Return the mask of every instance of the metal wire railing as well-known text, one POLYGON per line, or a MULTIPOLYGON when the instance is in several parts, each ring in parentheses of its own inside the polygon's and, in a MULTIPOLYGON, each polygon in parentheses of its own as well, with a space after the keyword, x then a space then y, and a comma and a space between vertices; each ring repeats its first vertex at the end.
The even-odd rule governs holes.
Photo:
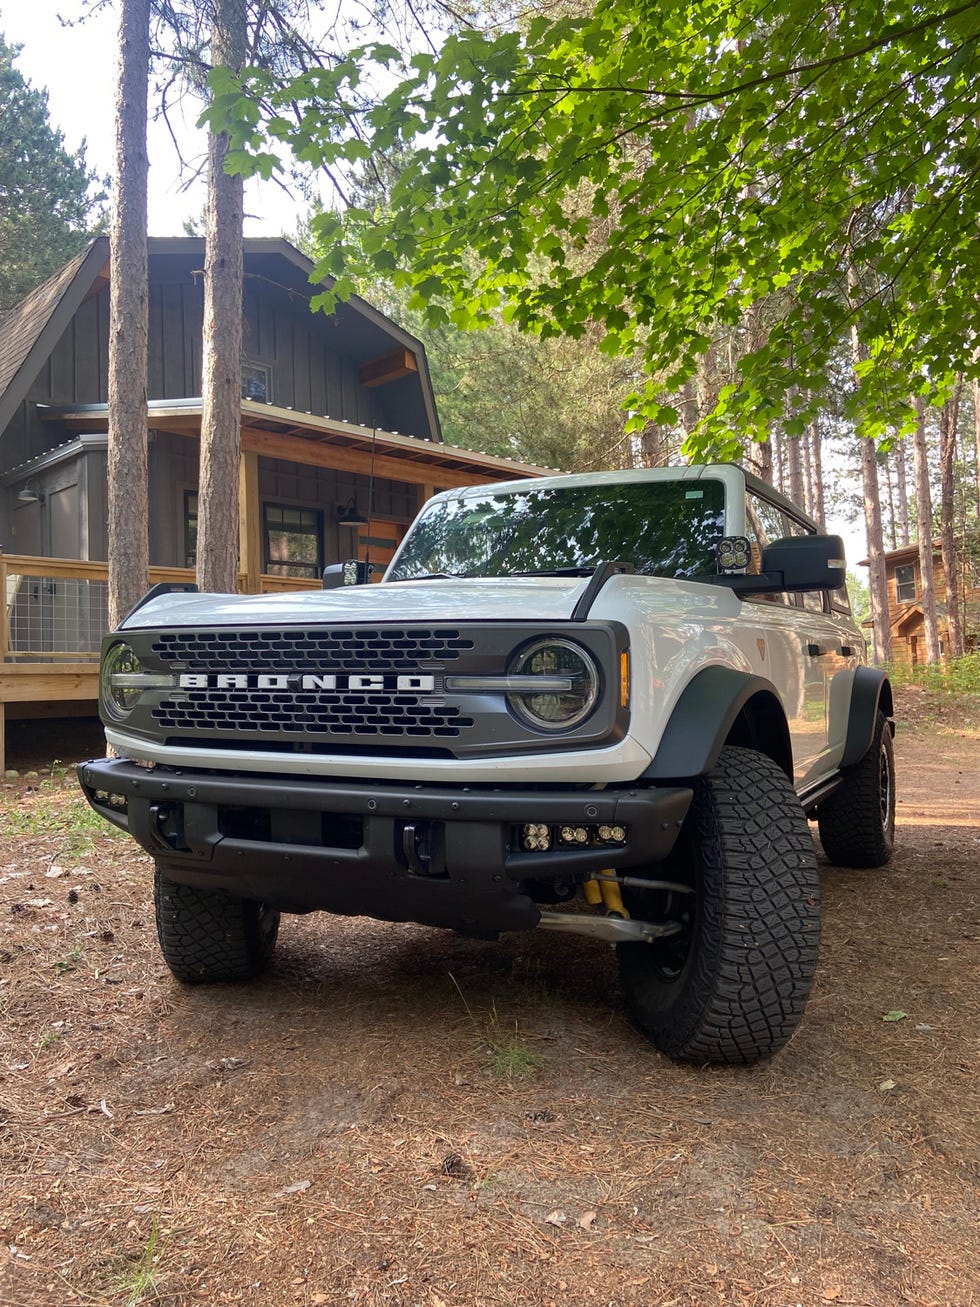
MULTIPOLYGON (((0 661, 7 663, 97 663, 102 638, 108 629, 108 568, 106 563, 5 554, 0 551, 0 594, 4 599, 0 625, 0 661)), ((262 575, 258 582, 262 593, 317 588, 311 579, 262 575)), ((162 581, 185 582, 195 580, 191 569, 150 568, 150 584, 162 581)), ((242 575, 238 588, 244 591, 245 579, 242 575)))

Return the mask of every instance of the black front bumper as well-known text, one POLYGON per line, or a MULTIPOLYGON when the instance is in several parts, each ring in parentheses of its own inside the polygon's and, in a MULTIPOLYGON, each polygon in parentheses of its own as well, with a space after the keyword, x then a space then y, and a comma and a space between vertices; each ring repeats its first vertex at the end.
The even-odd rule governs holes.
POLYGON ((79 764, 77 776, 93 809, 133 836, 176 882, 224 890, 294 912, 317 910, 448 927, 469 935, 492 938, 501 931, 533 927, 540 918, 528 882, 580 883, 601 870, 649 867, 669 855, 693 795, 687 787, 572 789, 419 785, 334 781, 142 768, 122 759, 99 759, 79 764), (527 823, 561 826, 624 826, 627 842, 529 852, 520 847, 519 828, 527 823))

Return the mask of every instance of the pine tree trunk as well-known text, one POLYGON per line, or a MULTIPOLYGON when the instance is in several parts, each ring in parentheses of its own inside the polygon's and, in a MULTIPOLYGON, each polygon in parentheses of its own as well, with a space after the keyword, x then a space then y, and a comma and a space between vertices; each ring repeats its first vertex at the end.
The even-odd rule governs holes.
POLYGON ((810 428, 808 427, 799 438, 802 460, 803 488, 803 504, 809 516, 814 517, 814 493, 812 456, 810 442, 810 428))
POLYGON ((878 480, 878 469, 875 443, 871 438, 863 437, 859 439, 869 565, 869 590, 873 628, 873 659, 876 664, 883 665, 891 661, 892 650, 883 541, 882 521, 878 480))
POLYGON ((898 516, 897 527, 898 544, 902 547, 907 547, 910 542, 910 528, 907 471, 907 453, 905 439, 897 441, 895 462, 896 472, 897 507, 898 516))
POLYGON ((810 426, 811 473, 813 486, 813 500, 812 515, 818 524, 825 529, 826 525, 826 512, 824 496, 822 458, 822 435, 818 419, 814 418, 810 426))
POLYGON ((771 438, 761 442, 753 441, 745 455, 745 460, 748 470, 770 485, 773 484, 773 446, 771 438))
POLYGON ((958 560, 956 554, 955 523, 955 462, 959 401, 962 380, 959 379, 953 395, 943 406, 940 412, 940 447, 941 481, 940 530, 948 620, 949 657, 956 658, 963 657, 964 645, 958 591, 958 560))
POLYGON ((895 549, 897 537, 895 498, 891 461, 889 458, 879 465, 884 472, 887 493, 888 513, 888 529, 889 549, 895 549))
POLYGON ((975 447, 975 474, 977 515, 980 519, 980 379, 974 378, 972 382, 972 389, 975 447))
POLYGON ((802 506, 804 502, 804 493, 801 452, 801 443, 798 437, 787 436, 784 440, 787 458, 789 490, 789 498, 796 504, 802 506))
POLYGON ((120 59, 115 112, 115 194, 110 227, 110 312, 108 378, 108 616, 113 630, 148 589, 147 388, 148 289, 147 250, 147 121, 150 0, 122 0, 119 30, 120 59))
POLYGON ((649 468, 661 466, 665 462, 661 429, 654 424, 648 423, 640 433, 638 442, 638 467, 649 468))
POLYGON ((933 554, 932 519, 932 505, 926 442, 925 417, 925 402, 920 396, 913 399, 916 415, 916 425, 913 447, 920 576, 920 591, 923 613, 927 663, 936 664, 940 659, 933 554))
MULTIPOLYGON (((203 402, 200 459, 197 577, 202 590, 229 593, 238 589, 239 474, 241 446, 241 373, 243 270, 243 183, 241 177, 227 175, 224 166, 229 146, 228 134, 209 132, 209 180, 206 221, 202 398, 203 402)), ((244 0, 215 0, 212 34, 212 61, 239 71, 245 56, 246 30, 244 0)))
POLYGON ((781 495, 787 493, 787 456, 785 456, 785 448, 788 444, 778 430, 770 435, 770 442, 772 446, 772 483, 781 495))
MULTIPOLYGON (((884 551, 880 494, 878 475, 877 453, 874 441, 866 436, 858 439, 861 462, 869 570, 869 592, 873 630, 873 655, 875 664, 883 665, 891 661, 892 645, 884 551)), ((851 326, 851 354, 856 380, 858 367, 866 360, 867 354, 858 334, 857 326, 851 326)), ((848 291, 852 302, 859 297, 859 287, 857 269, 853 262, 849 262, 847 270, 848 291)), ((859 216, 856 211, 852 218, 852 226, 859 216)))

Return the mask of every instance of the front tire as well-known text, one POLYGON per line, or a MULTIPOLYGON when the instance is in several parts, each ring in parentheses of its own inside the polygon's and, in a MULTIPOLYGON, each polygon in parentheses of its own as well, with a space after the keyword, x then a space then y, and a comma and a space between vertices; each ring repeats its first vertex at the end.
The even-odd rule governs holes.
POLYGON ((166 964, 176 979, 187 984, 199 984, 249 981, 261 974, 272 961, 281 914, 264 904, 225 893, 172 882, 158 864, 155 872, 154 899, 158 939, 166 964))
POLYGON ((895 826, 895 786, 894 755, 891 726, 883 713, 878 711, 872 742, 862 759, 844 772, 842 782, 838 789, 817 807, 817 817, 820 840, 828 859, 837 866, 860 868, 876 868, 887 864, 893 854, 895 826))
POLYGON ((617 945, 625 1002, 633 1021, 661 1051, 679 1062, 749 1064, 774 1053, 788 1041, 803 1015, 816 964, 819 938, 819 889, 817 868, 808 824, 792 786, 776 763, 756 751, 726 746, 712 771, 695 781, 693 803, 670 863, 656 867, 655 875, 691 884, 690 895, 644 890, 630 893, 626 902, 632 914, 648 921, 673 917, 681 926, 679 933, 652 942, 617 945))

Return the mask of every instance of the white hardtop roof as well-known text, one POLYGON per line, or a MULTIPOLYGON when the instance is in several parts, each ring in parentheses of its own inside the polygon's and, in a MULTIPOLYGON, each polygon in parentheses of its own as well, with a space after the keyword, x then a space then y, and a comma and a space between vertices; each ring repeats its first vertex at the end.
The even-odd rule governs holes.
POLYGON ((428 503, 494 495, 514 494, 558 488, 590 487, 643 482, 694 481, 711 478, 723 482, 728 490, 739 496, 745 487, 809 525, 814 531, 821 532, 819 526, 808 517, 804 510, 760 478, 731 463, 681 465, 643 469, 625 469, 567 474, 486 484, 444 491, 430 499, 428 503))

